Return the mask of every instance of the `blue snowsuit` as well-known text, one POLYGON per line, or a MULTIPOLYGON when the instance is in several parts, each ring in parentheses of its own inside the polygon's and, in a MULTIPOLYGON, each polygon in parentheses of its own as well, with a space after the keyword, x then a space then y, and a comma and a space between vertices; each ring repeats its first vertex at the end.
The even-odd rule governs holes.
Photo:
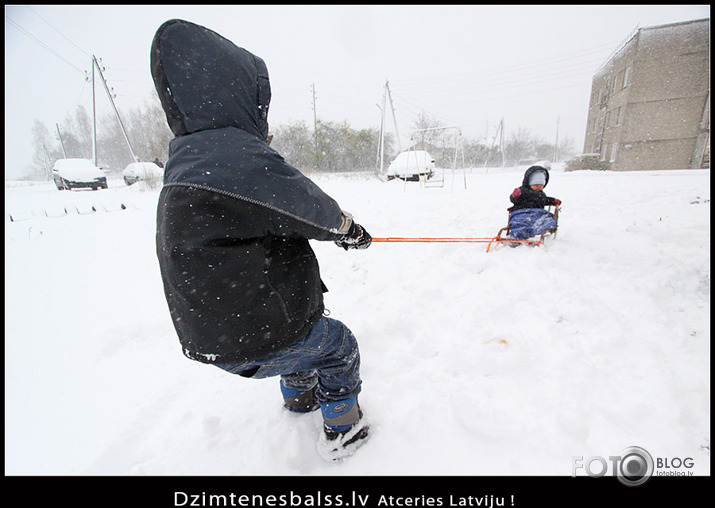
POLYGON ((510 213, 509 222, 510 230, 509 237, 522 240, 543 234, 543 232, 557 227, 556 219, 552 213, 544 209, 545 206, 557 205, 557 199, 548 196, 542 191, 534 191, 529 184, 529 179, 535 172, 540 171, 545 174, 545 182, 544 187, 548 184, 549 176, 548 170, 541 166, 532 166, 527 169, 521 186, 513 191, 509 198, 513 204, 509 209, 510 213))

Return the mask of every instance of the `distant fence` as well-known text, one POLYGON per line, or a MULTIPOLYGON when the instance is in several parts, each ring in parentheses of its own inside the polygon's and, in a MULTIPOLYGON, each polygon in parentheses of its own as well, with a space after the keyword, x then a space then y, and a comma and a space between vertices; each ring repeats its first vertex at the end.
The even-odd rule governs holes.
POLYGON ((16 210, 8 215, 10 222, 16 222, 38 218, 58 218, 67 216, 72 214, 83 215, 87 215, 95 213, 99 211, 112 212, 126 210, 128 206, 121 202, 109 207, 103 203, 97 204, 87 204, 85 205, 77 204, 69 206, 65 205, 46 208, 33 208, 29 210, 16 210))

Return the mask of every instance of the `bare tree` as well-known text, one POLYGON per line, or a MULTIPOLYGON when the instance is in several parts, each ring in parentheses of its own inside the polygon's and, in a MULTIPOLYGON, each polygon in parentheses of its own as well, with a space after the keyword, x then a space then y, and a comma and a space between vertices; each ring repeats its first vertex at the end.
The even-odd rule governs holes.
POLYGON ((575 146, 574 139, 566 135, 558 144, 556 155, 557 161, 564 161, 570 159, 576 152, 575 146))
POLYGON ((535 145, 534 139, 529 130, 522 127, 519 127, 517 131, 512 133, 505 147, 505 151, 507 160, 511 161, 513 165, 518 165, 522 161, 530 159, 535 157, 534 151, 535 145))
MULTIPOLYGON (((314 133, 302 122, 277 127, 271 144, 288 162, 303 171, 314 169, 322 171, 355 171, 374 170, 379 134, 376 129, 353 130, 347 122, 322 122, 318 121, 318 150, 315 143, 314 133)), ((174 138, 155 92, 142 107, 131 110, 121 116, 135 155, 142 161, 167 160, 169 142, 174 138)), ((107 170, 117 173, 134 161, 115 114, 109 113, 97 119, 97 147, 98 163, 107 170)), ((73 115, 68 115, 62 130, 63 139, 69 146, 67 157, 91 158, 91 124, 84 108, 79 107, 73 115)), ((33 175, 45 175, 48 161, 50 165, 63 156, 57 140, 53 140, 52 131, 37 120, 33 133, 34 155, 33 175)), ((385 139, 386 154, 391 152, 394 141, 389 134, 385 139)))
POLYGON ((552 160, 554 156, 554 145, 546 142, 542 140, 534 140, 533 152, 536 159, 543 160, 552 160))
POLYGON ((448 146, 450 141, 447 138, 447 131, 441 128, 445 125, 434 117, 422 111, 413 124, 413 137, 411 144, 411 149, 425 150, 429 151, 438 166, 447 167, 451 165, 449 152, 454 150, 454 147, 448 146))
POLYGON ((141 161, 153 161, 157 159, 161 161, 166 161, 168 154, 168 147, 173 135, 167 123, 166 116, 162 108, 157 93, 153 91, 152 97, 146 101, 143 107, 131 110, 128 116, 128 134, 136 155, 141 161))
MULTIPOLYGON (((483 142, 469 139, 464 139, 462 143, 465 161, 468 167, 484 166, 489 160, 490 150, 483 142)), ((494 151, 498 151, 498 148, 493 150, 494 151)))
POLYGON ((303 120, 286 125, 279 126, 274 133, 271 146, 279 152, 285 159, 288 163, 301 170, 306 171, 314 166, 314 137, 303 120))
MULTIPOLYGON (((339 122, 317 122, 317 149, 314 135, 304 121, 277 127, 271 144, 290 164, 305 172, 312 170, 326 172, 361 171, 374 169, 379 132, 375 129, 366 129, 358 130, 352 129, 347 121, 339 122)), ((386 152, 392 149, 393 139, 387 135, 385 141, 386 152)))
POLYGON ((42 179, 49 180, 52 166, 55 160, 62 157, 61 149, 54 137, 43 123, 36 119, 33 124, 32 133, 33 161, 33 165, 27 177, 41 177, 42 179))
POLYGON ((444 134, 444 130, 425 130, 428 129, 437 129, 444 126, 439 120, 424 112, 421 112, 417 117, 413 124, 412 129, 414 131, 423 131, 421 132, 415 133, 415 139, 413 139, 413 146, 422 146, 425 150, 427 146, 433 147, 437 147, 444 134))

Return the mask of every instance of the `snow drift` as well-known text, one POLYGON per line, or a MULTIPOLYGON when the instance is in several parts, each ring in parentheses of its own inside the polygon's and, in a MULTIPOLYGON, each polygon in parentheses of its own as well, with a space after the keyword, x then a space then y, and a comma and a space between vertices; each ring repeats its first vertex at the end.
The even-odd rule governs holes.
MULTIPOLYGON (((563 201, 557 238, 542 247, 501 248, 487 254, 481 244, 374 244, 365 251, 344 251, 330 242, 313 242, 327 287, 326 307, 357 334, 363 359, 361 404, 374 429, 370 441, 346 462, 327 463, 316 452, 320 415, 293 415, 282 409, 277 379, 247 380, 183 358, 164 300, 154 245, 157 191, 112 180, 108 190, 59 192, 50 184, 6 183, 5 264, 5 471, 9 475, 571 475, 572 456, 609 456, 635 444, 660 457, 692 457, 695 475, 710 475, 710 174, 708 170, 659 171, 630 173, 553 171, 547 192, 563 201)), ((374 236, 491 236, 506 224, 509 193, 520 184, 524 168, 468 170, 465 189, 461 176, 439 188, 367 177, 314 175, 315 181, 374 236)))

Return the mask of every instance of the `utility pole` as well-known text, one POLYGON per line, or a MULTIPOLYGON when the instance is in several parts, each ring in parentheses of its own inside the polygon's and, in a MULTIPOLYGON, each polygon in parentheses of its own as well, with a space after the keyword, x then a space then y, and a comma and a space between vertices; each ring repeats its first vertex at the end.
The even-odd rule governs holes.
MULTIPOLYGON (((99 71, 100 77, 117 119, 132 157, 132 162, 137 162, 138 160, 133 149, 122 121, 117 108, 114 102, 113 97, 110 91, 96 58, 93 54, 92 58, 93 60, 93 96, 94 94, 94 66, 99 71)), ((95 116, 95 139, 96 137, 96 114, 95 116)), ((95 153, 95 165, 97 165, 96 152, 95 153)))
POLYGON ((318 147, 317 123, 317 119, 316 98, 316 92, 314 82, 311 87, 312 91, 312 107, 314 114, 314 139, 316 151, 317 151, 318 147))
POLYGON ((499 149, 502 156, 502 167, 504 167, 504 163, 505 157, 504 158, 503 137, 503 129, 504 119, 502 118, 498 126, 493 139, 491 145, 488 150, 487 155, 485 162, 484 167, 487 168, 490 156, 495 144, 496 144, 497 136, 499 136, 499 149))
POLYGON ((558 161, 559 151, 559 127, 560 117, 557 117, 556 130, 556 137, 554 149, 553 163, 555 163, 558 161))
POLYGON ((45 169, 46 181, 50 181, 51 175, 51 160, 44 142, 42 142, 42 146, 44 153, 46 161, 45 169))
POLYGON ((380 131, 378 143, 378 147, 377 162, 379 170, 379 175, 382 176, 384 172, 384 151, 385 129, 385 114, 386 104, 387 88, 385 88, 383 95, 382 107, 378 105, 377 106, 381 111, 381 118, 380 131))
POLYGON ((384 115, 383 108, 378 104, 376 104, 376 108, 380 109, 381 113, 380 129, 378 137, 378 142, 376 158, 376 166, 378 174, 381 178, 383 168, 381 162, 381 157, 383 144, 384 120, 384 115))
POLYGON ((58 136, 61 146, 64 158, 67 158, 67 154, 66 153, 65 148, 61 134, 59 124, 56 123, 56 127, 58 136))
POLYGON ((316 95, 315 84, 314 86, 314 82, 311 86, 312 96, 312 106, 314 114, 314 133, 315 155, 315 169, 318 169, 319 153, 318 135, 317 122, 316 95))
POLYGON ((389 83, 386 79, 385 89, 386 88, 387 95, 389 98, 393 118, 393 122, 395 127, 395 131, 398 144, 398 148, 399 152, 402 152, 400 139, 397 124, 394 106, 391 95, 391 92, 389 87, 389 83))
POLYGON ((97 153, 97 141, 96 118, 96 101, 95 82, 94 61, 94 57, 93 55, 92 66, 92 75, 91 79, 92 89, 93 116, 93 126, 92 149, 93 164, 98 168, 97 153))
POLYGON ((500 150, 502 157, 502 167, 505 167, 506 159, 504 149, 504 120, 502 117, 500 124, 500 150))

